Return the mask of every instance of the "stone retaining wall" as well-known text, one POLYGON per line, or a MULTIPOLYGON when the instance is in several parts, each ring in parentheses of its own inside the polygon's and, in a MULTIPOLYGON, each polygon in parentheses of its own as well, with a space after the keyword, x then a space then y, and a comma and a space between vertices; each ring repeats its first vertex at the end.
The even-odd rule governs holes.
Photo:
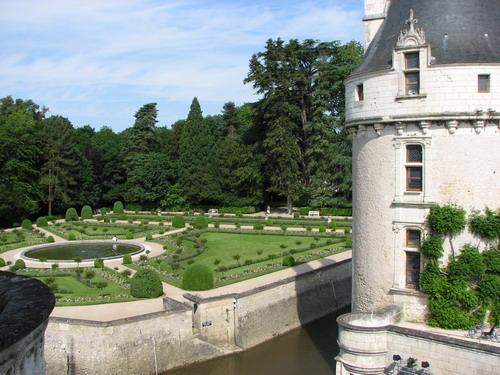
POLYGON ((185 295, 187 303, 183 304, 166 299, 166 311, 124 319, 106 323, 81 320, 50 318, 46 334, 47 375, 70 374, 109 374, 120 375, 155 374, 155 360, 159 372, 191 363, 217 357, 257 345, 285 332, 342 308, 350 304, 351 272, 351 263, 349 259, 259 288, 249 290, 243 293, 204 298, 189 294, 185 295))

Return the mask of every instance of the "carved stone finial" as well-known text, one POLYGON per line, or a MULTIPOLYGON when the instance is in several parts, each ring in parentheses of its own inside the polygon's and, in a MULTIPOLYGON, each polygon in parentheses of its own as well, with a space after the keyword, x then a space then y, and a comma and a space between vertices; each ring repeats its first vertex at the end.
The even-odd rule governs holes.
POLYGON ((409 25, 409 28, 401 30, 397 43, 397 47, 401 48, 408 47, 412 47, 424 45, 426 42, 425 33, 422 28, 415 27, 419 20, 415 18, 413 9, 410 9, 410 16, 405 22, 406 25, 409 25))

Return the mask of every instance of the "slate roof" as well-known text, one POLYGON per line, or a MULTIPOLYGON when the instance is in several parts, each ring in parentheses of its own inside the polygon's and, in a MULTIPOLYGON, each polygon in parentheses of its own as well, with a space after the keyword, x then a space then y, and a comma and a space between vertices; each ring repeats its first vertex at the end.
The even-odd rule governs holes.
POLYGON ((417 27, 423 28, 426 35, 426 41, 431 47, 431 54, 434 58, 431 65, 470 63, 500 63, 500 0, 393 0, 389 7, 387 17, 375 36, 366 53, 361 65, 355 70, 354 74, 360 74, 374 72, 391 68, 392 64, 392 52, 397 42, 400 31, 407 27, 405 23, 409 16, 410 9, 414 10, 415 17, 418 21, 417 27))

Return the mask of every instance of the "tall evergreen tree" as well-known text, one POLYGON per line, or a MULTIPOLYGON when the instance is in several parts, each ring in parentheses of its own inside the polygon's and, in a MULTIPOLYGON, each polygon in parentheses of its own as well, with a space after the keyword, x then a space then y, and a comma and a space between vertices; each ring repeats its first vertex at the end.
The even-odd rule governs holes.
POLYGON ((44 201, 47 203, 48 214, 52 216, 54 207, 60 211, 78 202, 77 192, 77 177, 80 173, 80 167, 81 155, 78 150, 71 123, 65 118, 58 116, 52 116, 43 122, 40 135, 43 143, 42 147, 44 156, 40 183, 46 192, 44 201))
POLYGON ((213 202, 220 198, 219 186, 213 170, 213 160, 214 142, 211 131, 203 117, 200 105, 196 97, 195 97, 192 102, 188 116, 182 127, 179 149, 179 167, 180 183, 185 195, 192 204, 199 204, 205 202, 213 202))

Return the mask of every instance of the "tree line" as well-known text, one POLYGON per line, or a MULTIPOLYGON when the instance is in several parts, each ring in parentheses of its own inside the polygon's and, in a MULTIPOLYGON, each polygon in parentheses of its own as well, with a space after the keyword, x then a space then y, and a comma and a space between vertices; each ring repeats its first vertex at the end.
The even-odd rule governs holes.
POLYGON ((333 206, 351 197, 351 145, 344 126, 344 80, 361 60, 361 46, 355 42, 347 43, 269 39, 263 52, 253 54, 245 82, 252 85, 262 98, 256 102, 237 106, 232 101, 225 104, 220 115, 204 116, 199 101, 194 98, 186 118, 168 126, 157 126, 157 103, 144 104, 136 113, 133 125, 118 134, 107 126, 97 130, 88 125, 75 128, 68 119, 57 115, 47 116, 48 110, 30 100, 14 99, 10 96, 0 99, 0 224, 7 225, 27 217, 58 214, 73 206, 78 208, 88 203, 94 207, 110 206, 117 199, 149 209, 160 207, 175 210, 183 210, 191 206, 213 205, 262 207, 273 202, 283 202, 321 207, 333 206))

